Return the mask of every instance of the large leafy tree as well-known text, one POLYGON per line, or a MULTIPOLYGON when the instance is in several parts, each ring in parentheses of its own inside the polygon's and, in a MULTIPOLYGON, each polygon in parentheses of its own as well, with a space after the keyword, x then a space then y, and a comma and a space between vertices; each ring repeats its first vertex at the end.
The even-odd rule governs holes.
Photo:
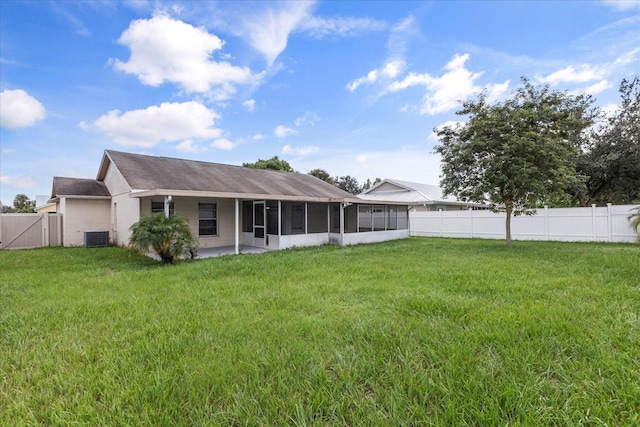
POLYGON ((308 173, 308 174, 313 176, 333 185, 335 185, 335 180, 326 170, 317 168, 312 170, 308 173))
POLYGON ((20 213, 35 213, 35 201, 29 199, 27 195, 23 194, 17 194, 14 199, 13 204, 13 212, 20 213))
POLYGON ((344 176, 336 177, 335 181, 335 185, 339 188, 347 192, 355 195, 361 193, 362 189, 358 182, 356 178, 346 175, 348 176, 344 176))
POLYGON ((511 215, 531 214, 539 201, 562 193, 576 179, 575 166, 584 131, 593 121, 592 97, 584 95, 571 95, 566 92, 551 91, 548 86, 537 87, 524 77, 521 84, 505 101, 489 104, 486 93, 463 103, 457 114, 468 118, 465 124, 450 125, 435 129, 441 143, 434 150, 442 156, 442 172, 441 185, 445 194, 453 194, 462 200, 489 204, 494 211, 503 210, 506 214, 506 247, 511 248, 511 215))
POLYGON ((198 242, 196 237, 192 233, 189 227, 188 222, 185 218, 173 215, 166 217, 163 212, 143 217, 137 222, 130 227, 131 235, 129 245, 129 249, 143 254, 152 251, 161 258, 164 263, 172 263, 181 258, 192 257, 195 255, 198 242))
POLYGON ((243 166, 252 168, 261 169, 266 169, 283 171, 288 172, 294 172, 294 170, 287 161, 281 159, 277 156, 275 156, 266 160, 260 159, 253 163, 243 163, 243 166))
POLYGON ((632 79, 623 79, 619 88, 622 101, 616 113, 607 119, 604 124, 591 134, 590 139, 578 161, 577 172, 584 180, 583 185, 576 187, 573 192, 582 206, 593 204, 603 205, 607 203, 622 204, 634 203, 640 201, 640 78, 636 76, 632 79))

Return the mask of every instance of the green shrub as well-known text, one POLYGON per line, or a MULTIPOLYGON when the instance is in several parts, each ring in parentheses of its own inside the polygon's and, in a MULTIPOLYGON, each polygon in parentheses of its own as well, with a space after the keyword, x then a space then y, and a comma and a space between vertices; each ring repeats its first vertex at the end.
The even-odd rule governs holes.
POLYGON ((172 263, 182 257, 187 257, 194 258, 198 242, 190 230, 187 219, 179 216, 171 216, 167 217, 162 213, 152 215, 144 217, 130 227, 131 234, 129 246, 129 251, 136 251, 143 254, 152 251, 159 256, 164 263, 172 263))

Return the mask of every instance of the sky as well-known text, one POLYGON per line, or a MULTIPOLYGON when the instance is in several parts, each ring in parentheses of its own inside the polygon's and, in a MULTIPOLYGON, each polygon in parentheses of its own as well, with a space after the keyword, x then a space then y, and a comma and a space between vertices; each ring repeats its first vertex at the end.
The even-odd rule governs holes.
POLYGON ((438 185, 441 173, 434 128, 465 119, 455 114, 461 102, 485 91, 489 100, 500 101, 518 87, 523 76, 538 84, 548 84, 552 89, 594 95, 597 106, 611 112, 620 101, 618 89, 621 80, 640 73, 640 2, 636 1, 268 1, 44 1, 1 1, 0 6, 0 202, 11 207, 15 194, 50 195, 53 176, 95 178, 105 149, 238 165, 278 156, 302 174, 320 167, 334 176, 350 175, 360 182, 378 177, 438 185))

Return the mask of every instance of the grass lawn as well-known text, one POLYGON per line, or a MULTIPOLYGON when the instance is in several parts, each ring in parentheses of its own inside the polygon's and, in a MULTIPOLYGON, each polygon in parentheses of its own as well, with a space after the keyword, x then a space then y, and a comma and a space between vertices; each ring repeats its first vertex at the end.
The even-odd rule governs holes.
POLYGON ((352 247, 325 247, 200 260, 167 267, 119 249, 54 248, 0 252, 0 425, 365 425, 369 426, 468 425, 596 425, 609 426, 640 425, 640 249, 639 245, 537 242, 515 242, 512 251, 505 250, 503 241, 418 238, 352 247))

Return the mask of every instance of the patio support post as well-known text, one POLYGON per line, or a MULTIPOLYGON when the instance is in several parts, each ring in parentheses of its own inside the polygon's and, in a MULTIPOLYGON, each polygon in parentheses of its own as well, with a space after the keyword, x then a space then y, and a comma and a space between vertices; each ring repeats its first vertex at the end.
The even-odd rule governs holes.
POLYGON ((235 254, 237 255, 240 253, 239 248, 239 229, 240 231, 239 222, 239 199, 236 198, 235 201, 235 254))
POLYGON ((278 216, 277 220, 278 228, 278 236, 281 236, 282 234, 281 227, 282 229, 282 204, 280 200, 278 200, 278 216))
POLYGON ((344 216, 345 203, 341 203, 340 206, 340 237, 341 235, 340 241, 340 245, 343 246, 344 244, 345 224, 344 225, 345 214, 344 216))
POLYGON ((169 217, 170 209, 170 205, 172 198, 173 197, 169 195, 164 197, 164 210, 165 218, 167 218, 169 217))

